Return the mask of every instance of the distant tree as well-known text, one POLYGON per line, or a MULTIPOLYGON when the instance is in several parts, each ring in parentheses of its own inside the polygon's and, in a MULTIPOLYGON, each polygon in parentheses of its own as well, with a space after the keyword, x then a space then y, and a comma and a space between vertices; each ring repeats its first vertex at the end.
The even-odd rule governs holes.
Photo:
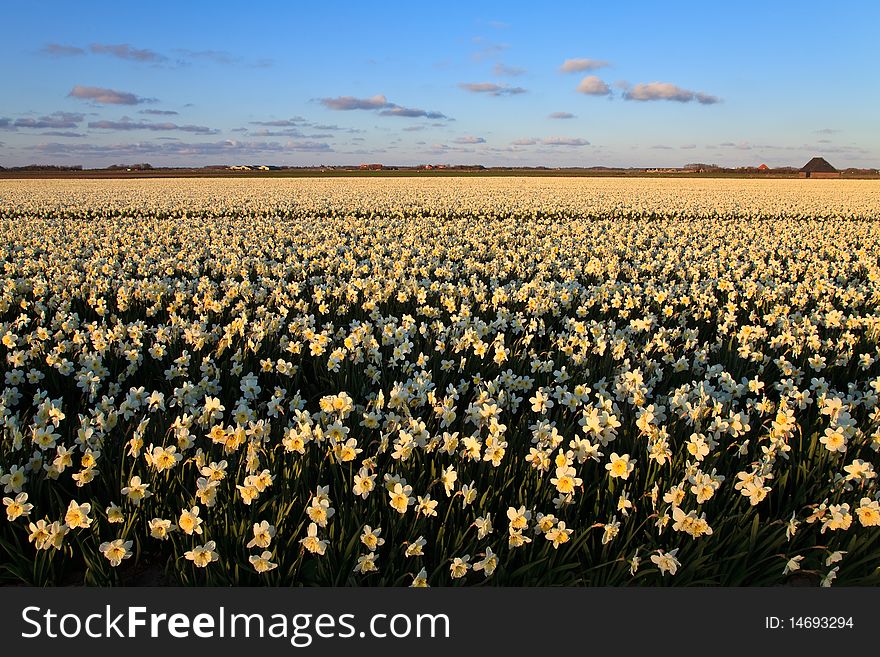
POLYGON ((10 167, 8 171, 44 171, 48 172, 61 171, 75 171, 82 170, 82 165, 56 165, 34 164, 29 165, 18 167, 10 167))
POLYGON ((689 163, 683 167, 685 170, 698 171, 717 170, 721 168, 716 164, 694 163, 689 163))

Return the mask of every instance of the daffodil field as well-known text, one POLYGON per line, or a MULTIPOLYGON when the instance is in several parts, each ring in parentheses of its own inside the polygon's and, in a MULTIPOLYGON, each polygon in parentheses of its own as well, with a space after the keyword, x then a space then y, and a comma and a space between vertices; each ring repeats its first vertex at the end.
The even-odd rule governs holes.
POLYGON ((0 485, 5 513, 0 530, 0 583, 45 585, 162 583, 188 585, 880 585, 880 495, 876 473, 880 438, 880 187, 873 181, 571 178, 0 180, 0 370, 0 485))

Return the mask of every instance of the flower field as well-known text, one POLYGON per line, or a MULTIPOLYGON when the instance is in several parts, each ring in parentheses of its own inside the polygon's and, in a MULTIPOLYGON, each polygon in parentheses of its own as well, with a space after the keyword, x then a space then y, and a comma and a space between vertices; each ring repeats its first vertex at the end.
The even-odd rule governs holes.
POLYGON ((880 585, 880 186, 872 181, 568 178, 340 178, 254 180, 0 181, 0 354, 0 478, 5 516, 0 523, 0 584, 357 585, 880 585))

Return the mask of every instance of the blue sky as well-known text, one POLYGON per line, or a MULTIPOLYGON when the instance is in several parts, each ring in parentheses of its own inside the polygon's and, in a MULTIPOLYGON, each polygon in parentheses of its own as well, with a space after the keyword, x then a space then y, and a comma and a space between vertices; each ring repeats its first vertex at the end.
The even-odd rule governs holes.
POLYGON ((880 4, 873 2, 723 3, 552 3, 539 10, 535 3, 342 3, 238 3, 153 1, 148 3, 10 3, 4 7, 5 36, 1 43, 4 94, 0 98, 0 166, 61 162, 91 166, 139 162, 166 165, 257 163, 301 165, 373 162, 406 165, 430 162, 562 166, 676 166, 697 161, 729 165, 801 165, 814 155, 822 155, 836 166, 880 166, 880 95, 876 45, 880 4))

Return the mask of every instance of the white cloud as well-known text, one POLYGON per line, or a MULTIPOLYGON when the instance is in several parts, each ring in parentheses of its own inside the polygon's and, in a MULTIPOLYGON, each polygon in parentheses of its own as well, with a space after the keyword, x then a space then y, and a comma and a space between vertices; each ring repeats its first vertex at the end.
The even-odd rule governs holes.
POLYGON ((549 137, 541 140, 541 144, 547 146, 566 146, 573 147, 590 145, 590 142, 582 138, 566 137, 549 137))
POLYGON ((417 108, 404 107, 388 101, 385 95, 378 94, 368 98, 358 98, 350 96, 342 96, 334 98, 322 98, 318 101, 329 109, 341 111, 362 110, 378 110, 381 116, 412 118, 447 119, 445 115, 436 111, 429 111, 417 108))
POLYGON ((702 92, 692 91, 667 82, 639 83, 625 91, 624 98, 628 100, 645 101, 664 100, 687 103, 695 100, 701 104, 713 104, 721 102, 721 98, 702 92))
POLYGON ((601 96, 604 95, 609 95, 611 91, 608 85, 602 80, 596 76, 588 76, 583 78, 577 87, 577 91, 584 94, 601 96))
POLYGON ((525 73, 525 69, 519 67, 509 66, 499 62, 494 65, 493 70, 493 75, 500 77, 515 76, 519 76, 525 73))
POLYGON ((514 87, 487 82, 481 83, 460 83, 459 87, 472 93, 482 93, 494 96, 516 95, 526 93, 527 90, 521 87, 514 87))
POLYGON ((561 66, 559 71, 566 73, 572 73, 597 70, 609 66, 609 62, 603 60, 584 58, 566 59, 561 66))
POLYGON ((453 140, 453 143, 458 144, 468 145, 479 144, 485 143, 485 139, 481 137, 469 135, 462 137, 453 140))
POLYGON ((122 59, 143 62, 161 62, 167 59, 165 56, 148 49, 142 49, 134 48, 127 44, 104 44, 94 43, 89 46, 89 50, 95 54, 107 54, 122 59))
POLYGON ((391 106, 384 95, 378 94, 368 98, 358 98, 350 96, 342 96, 334 98, 324 98, 320 99, 321 104, 330 109, 343 111, 358 110, 371 110, 382 109, 391 106))
POLYGON ((568 147, 590 146, 590 142, 584 139, 575 137, 552 136, 544 138, 523 138, 515 140, 511 142, 511 146, 531 146, 568 147))
POLYGON ((147 102, 151 102, 150 99, 141 98, 130 92, 122 92, 110 89, 95 87, 76 85, 67 96, 84 100, 90 100, 96 103, 103 104, 126 105, 134 105, 147 102))

